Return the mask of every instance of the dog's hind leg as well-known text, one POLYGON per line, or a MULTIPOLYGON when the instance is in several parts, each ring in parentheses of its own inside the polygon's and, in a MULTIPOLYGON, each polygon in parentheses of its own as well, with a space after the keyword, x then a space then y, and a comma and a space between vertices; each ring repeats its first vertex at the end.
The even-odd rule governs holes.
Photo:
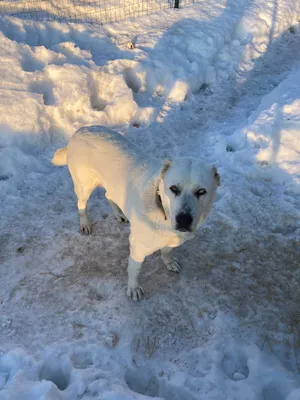
POLYGON ((78 202, 78 211, 80 222, 80 231, 85 234, 90 234, 92 231, 92 226, 87 213, 87 203, 90 196, 93 191, 96 187, 101 186, 99 179, 96 174, 93 174, 91 170, 84 168, 78 168, 75 164, 69 163, 68 165, 70 173, 72 177, 74 185, 74 190, 77 196, 78 202))
POLYGON ((116 203, 115 203, 111 200, 107 198, 108 201, 110 205, 117 220, 121 223, 125 223, 129 222, 128 220, 122 211, 117 205, 116 203))
POLYGON ((164 264, 169 271, 177 272, 179 273, 181 269, 180 263, 179 263, 177 259, 172 256, 171 253, 172 248, 168 247, 164 247, 166 248, 161 249, 161 254, 162 260, 164 264))
POLYGON ((89 187, 76 183, 76 185, 74 185, 75 192, 77 196, 78 200, 78 212, 80 220, 80 231, 85 234, 90 234, 92 231, 92 226, 87 213, 87 202, 91 194, 95 187, 96 186, 90 187, 89 187))

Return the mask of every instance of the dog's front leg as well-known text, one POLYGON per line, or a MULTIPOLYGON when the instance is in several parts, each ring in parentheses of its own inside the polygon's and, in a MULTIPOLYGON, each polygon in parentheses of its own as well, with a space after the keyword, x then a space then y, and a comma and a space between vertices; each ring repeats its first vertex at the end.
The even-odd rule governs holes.
POLYGON ((181 269, 181 268, 180 264, 176 258, 171 255, 172 248, 170 247, 166 247, 162 249, 161 250, 161 254, 162 260, 164 264, 169 271, 177 272, 179 273, 181 269))
POLYGON ((144 294, 143 288, 139 284, 139 276, 142 265, 144 260, 147 255, 151 254, 146 248, 137 241, 136 241, 135 237, 131 234, 129 238, 130 246, 130 253, 128 265, 128 284, 127 295, 135 301, 142 299, 144 294))
POLYGON ((144 293, 143 289, 139 284, 139 276, 142 265, 142 262, 134 260, 131 255, 129 258, 128 269, 128 284, 127 295, 132 298, 131 299, 135 301, 140 300, 143 298, 144 293))

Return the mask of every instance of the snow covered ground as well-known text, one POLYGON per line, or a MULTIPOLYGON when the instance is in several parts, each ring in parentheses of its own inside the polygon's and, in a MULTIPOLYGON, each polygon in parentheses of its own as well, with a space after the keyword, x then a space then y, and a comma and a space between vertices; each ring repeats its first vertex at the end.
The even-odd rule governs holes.
MULTIPOLYGON (((114 22, 134 17, 145 15, 174 7, 174 0, 129 0, 125 1, 119 0, 30 0, 1 0, 0 5, 0 14, 4 15, 17 16, 23 18, 30 18, 36 20, 53 20, 73 22, 95 23, 114 22)), ((190 0, 181 0, 179 5, 184 5, 192 1, 190 0)))
POLYGON ((208 0, 180 10, 173 10, 131 21, 97 27, 53 22, 38 23, 10 18, 0 19, 0 263, 0 400, 73 400, 77 399, 138 400, 153 398, 169 400, 300 400, 300 267, 299 262, 300 154, 300 0, 208 0), (95 192, 88 204, 94 224, 94 234, 86 237, 79 234, 75 195, 67 168, 53 167, 49 161, 54 152, 82 125, 103 124, 117 129, 145 150, 160 157, 186 154, 200 157, 217 165, 222 183, 212 215, 195 239, 174 251, 183 264, 183 272, 177 276, 165 270, 158 254, 146 259, 141 279, 146 292, 145 301, 135 304, 125 296, 129 227, 121 225, 115 220, 101 190, 95 192), (128 42, 134 42, 134 50, 128 49, 128 42))

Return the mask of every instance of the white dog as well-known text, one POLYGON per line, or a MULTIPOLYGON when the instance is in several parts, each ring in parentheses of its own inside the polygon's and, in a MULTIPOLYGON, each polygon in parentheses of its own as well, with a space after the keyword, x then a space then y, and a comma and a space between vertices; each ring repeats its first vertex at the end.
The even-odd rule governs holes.
POLYGON ((129 239, 130 245, 130 254, 128 268, 128 286, 127 295, 134 300, 140 300, 143 296, 143 290, 138 281, 140 270, 145 257, 161 249, 162 260, 169 271, 180 272, 180 265, 176 259, 171 256, 171 249, 180 245, 193 237, 196 229, 206 220, 214 202, 216 190, 220 183, 220 179, 215 166, 210 166, 196 158, 175 158, 171 160, 160 161, 145 154, 120 134, 103 126, 91 126, 81 128, 72 136, 66 148, 57 150, 52 160, 54 165, 68 165, 74 184, 74 189, 78 199, 78 209, 80 220, 80 228, 83 233, 91 234, 91 225, 87 213, 87 202, 94 189, 99 186, 103 186, 106 190, 106 196, 118 221, 123 222, 130 221, 131 231, 129 239))

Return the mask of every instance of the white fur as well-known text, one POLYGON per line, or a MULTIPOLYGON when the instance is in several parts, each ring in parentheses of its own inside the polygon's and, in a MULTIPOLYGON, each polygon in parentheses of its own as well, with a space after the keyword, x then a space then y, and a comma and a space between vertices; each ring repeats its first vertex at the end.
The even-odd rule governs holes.
POLYGON ((139 286, 138 278, 144 258, 161 249, 162 259, 168 270, 179 272, 181 264, 170 255, 171 248, 176 247, 194 236, 194 232, 206 219, 214 201, 216 189, 219 183, 219 177, 215 168, 206 164, 196 158, 175 158, 171 161, 167 160, 163 162, 148 156, 117 132, 101 126, 92 126, 79 129, 69 141, 67 148, 58 150, 51 161, 56 165, 62 165, 65 159, 74 183, 74 189, 77 196, 81 231, 85 233, 91 233, 91 224, 88 218, 86 207, 87 202, 94 189, 99 186, 103 186, 106 190, 106 197, 109 201, 116 217, 120 222, 130 221, 131 231, 129 239, 130 245, 130 254, 128 268, 128 287, 127 294, 134 300, 140 300, 143 295, 143 289, 139 286), (176 229, 176 215, 188 209, 193 218, 191 232, 181 232, 176 229), (207 189, 207 194, 197 199, 194 192, 199 188, 207 189), (168 189, 173 185, 180 187, 180 195, 176 196, 168 189), (161 199, 160 203, 158 193, 161 199))

